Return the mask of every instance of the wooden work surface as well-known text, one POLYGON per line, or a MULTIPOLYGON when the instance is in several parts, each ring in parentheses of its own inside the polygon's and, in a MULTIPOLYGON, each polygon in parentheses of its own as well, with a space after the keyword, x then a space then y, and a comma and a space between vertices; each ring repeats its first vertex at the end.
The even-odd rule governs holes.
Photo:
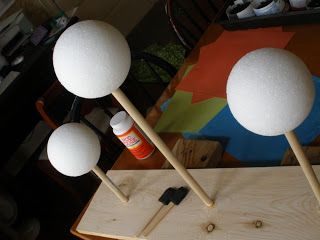
MULTIPOLYGON (((320 40, 320 24, 309 24, 305 25, 285 26, 283 31, 291 31, 296 33, 287 46, 286 49, 294 53, 302 59, 306 63, 312 74, 320 76, 320 50, 319 46, 320 40)), ((189 65, 197 62, 199 53, 200 47, 215 41, 223 31, 222 27, 216 24, 212 24, 207 30, 200 40, 196 47, 185 61, 183 65, 179 70, 176 76, 172 80, 167 88, 147 116, 147 121, 154 127, 161 115, 161 111, 160 107, 162 103, 171 97, 175 93, 175 88, 180 81, 186 69, 189 65)), ((161 168, 164 162, 163 156, 156 150, 154 154, 146 160, 142 161, 137 160, 126 150, 124 150, 114 165, 112 169, 156 169, 161 168)), ((82 239, 89 240, 102 240, 107 238, 87 235, 77 232, 76 228, 86 209, 84 209, 72 227, 71 232, 82 239)), ((237 167, 242 165, 238 161, 228 154, 224 154, 222 163, 219 167, 237 167)), ((180 134, 164 133, 160 135, 168 145, 172 148, 180 136, 180 134)), ((319 145, 320 139, 318 138, 314 143, 314 145, 319 145)))
MULTIPOLYGON (((240 168, 198 169, 190 170, 191 174, 196 178, 207 193, 217 201, 214 208, 207 208, 192 190, 183 201, 172 209, 146 239, 154 240, 167 239, 179 239, 183 240, 206 239, 232 240, 255 239, 273 240, 278 239, 284 240, 319 239, 320 235, 320 221, 319 206, 300 167, 292 166, 288 167, 240 168), (212 232, 208 232, 206 227, 210 224, 214 224, 215 228, 212 232)), ((106 186, 101 185, 92 200, 78 227, 78 232, 122 239, 145 239, 137 236, 162 204, 157 200, 168 186, 180 187, 186 185, 182 179, 175 170, 117 170, 108 172, 108 175, 130 198, 128 203, 123 203, 117 199, 106 186)), ((314 166, 315 171, 320 175, 320 166, 314 166)))

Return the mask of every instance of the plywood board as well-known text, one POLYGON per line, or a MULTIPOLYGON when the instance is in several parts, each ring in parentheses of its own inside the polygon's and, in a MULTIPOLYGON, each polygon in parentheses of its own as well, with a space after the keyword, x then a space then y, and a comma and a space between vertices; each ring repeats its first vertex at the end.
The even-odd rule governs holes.
MULTIPOLYGON (((309 160, 311 164, 318 165, 320 164, 320 147, 318 146, 305 146, 307 147, 303 147, 303 150, 309 160)), ((298 166, 299 164, 298 159, 297 161, 296 157, 291 148, 289 148, 285 153, 281 162, 281 165, 284 166, 298 166)))
MULTIPOLYGON (((172 152, 176 157, 178 161, 182 163, 184 167, 189 168, 195 169, 202 168, 213 168, 217 166, 221 160, 222 156, 223 149, 221 144, 217 141, 201 140, 194 140, 184 139, 180 138, 173 147, 172 152)), ((164 169, 173 169, 172 165, 166 160, 162 167, 164 169)))
MULTIPOLYGON (((179 206, 175 206, 170 212, 151 233, 147 238, 152 240, 165 239, 176 239, 191 240, 198 239, 237 240, 302 240, 311 240, 320 239, 320 214, 318 204, 300 168, 296 166, 288 167, 252 168, 222 169, 198 169, 190 170, 191 173, 215 200, 216 204, 214 208, 207 208, 191 190, 186 198, 179 206), (210 223, 215 225, 214 231, 208 232, 207 227, 210 223)), ((126 193, 130 196, 129 202, 125 204, 121 203, 104 185, 100 186, 93 198, 91 203, 78 226, 77 230, 82 233, 121 239, 138 239, 136 236, 161 205, 158 201, 159 197, 167 187, 174 186, 174 187, 185 186, 184 182, 175 170, 120 170, 108 172, 108 176, 126 193)), ((320 166, 314 166, 318 176, 320 175, 320 166)))

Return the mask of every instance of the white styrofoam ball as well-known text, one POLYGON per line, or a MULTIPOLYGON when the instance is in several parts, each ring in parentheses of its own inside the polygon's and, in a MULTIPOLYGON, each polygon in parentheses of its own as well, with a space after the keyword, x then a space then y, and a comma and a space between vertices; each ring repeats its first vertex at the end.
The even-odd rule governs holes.
POLYGON ((131 64, 131 56, 129 47, 125 38, 117 29, 105 22, 93 20, 88 20, 79 22, 69 27, 59 38, 55 46, 53 56, 53 65, 58 79, 67 90, 76 95, 85 98, 97 98, 105 96, 111 93, 115 90, 119 88, 126 78, 131 64))
POLYGON ((78 123, 68 123, 61 126, 54 131, 50 137, 48 141, 47 151, 49 160, 55 169, 65 175, 70 176, 79 176, 85 174, 93 169, 94 165, 95 167, 100 157, 100 143, 98 138, 96 134, 88 127, 82 124, 78 123))
POLYGON ((242 57, 234 66, 229 76, 227 84, 227 100, 231 111, 233 115, 240 124, 247 129, 258 134, 268 136, 274 136, 283 134, 294 129, 303 122, 310 112, 315 98, 315 89, 311 74, 305 64, 296 56, 290 52, 282 49, 270 48, 263 48, 251 52, 242 57))

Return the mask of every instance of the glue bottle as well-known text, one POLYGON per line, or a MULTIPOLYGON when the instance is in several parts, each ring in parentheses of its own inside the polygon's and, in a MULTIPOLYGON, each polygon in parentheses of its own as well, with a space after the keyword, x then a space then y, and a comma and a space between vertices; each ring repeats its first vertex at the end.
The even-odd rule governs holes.
POLYGON ((137 159, 144 159, 148 157, 153 153, 155 148, 141 131, 131 117, 124 111, 120 111, 112 117, 110 121, 110 125, 113 129, 113 132, 119 139, 129 150, 137 159))

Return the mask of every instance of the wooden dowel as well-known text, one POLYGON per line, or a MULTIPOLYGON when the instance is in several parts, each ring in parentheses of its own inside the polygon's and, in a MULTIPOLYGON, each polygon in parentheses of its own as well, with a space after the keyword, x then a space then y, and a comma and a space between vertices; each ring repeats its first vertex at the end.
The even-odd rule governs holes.
POLYGON ((290 130, 290 132, 285 133, 285 135, 297 159, 309 183, 320 205, 320 185, 316 175, 314 171, 301 146, 294 132, 290 130))
POLYGON ((162 207, 160 211, 156 214, 154 218, 150 221, 142 232, 142 236, 147 237, 150 233, 160 222, 168 213, 174 206, 174 205, 171 201, 169 204, 162 207))
POLYGON ((185 168, 176 158, 168 147, 159 136, 147 122, 144 118, 130 101, 120 89, 116 89, 112 94, 133 119, 136 123, 149 138, 153 143, 170 163, 176 170, 186 182, 190 187, 200 198, 207 206, 213 206, 214 202, 209 197, 206 193, 185 168))
POLYGON ((109 189, 123 202, 128 202, 129 199, 128 198, 111 180, 98 166, 95 166, 92 171, 96 174, 109 189))
POLYGON ((139 237, 144 233, 150 224, 159 213, 160 212, 161 212, 164 207, 168 205, 162 205, 158 210, 147 223, 141 231, 135 236, 139 237))

